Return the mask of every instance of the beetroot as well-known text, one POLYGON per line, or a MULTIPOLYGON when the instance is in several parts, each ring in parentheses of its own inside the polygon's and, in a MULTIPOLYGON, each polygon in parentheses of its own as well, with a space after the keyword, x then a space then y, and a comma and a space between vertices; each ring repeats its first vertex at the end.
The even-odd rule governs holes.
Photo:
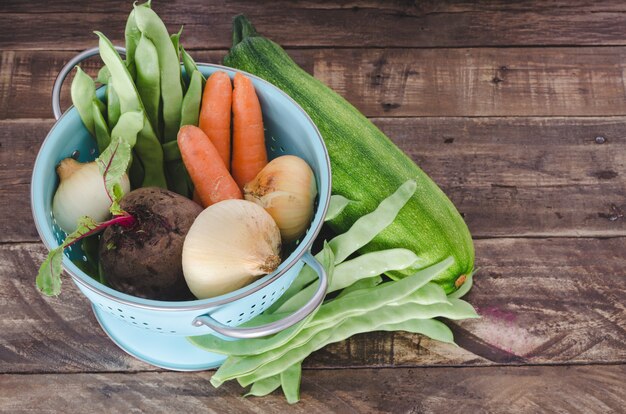
POLYGON ((123 197, 120 203, 121 207, 135 218, 135 222, 131 227, 115 226, 108 227, 102 235, 99 248, 100 264, 107 282, 113 289, 139 297, 158 300, 190 300, 194 299, 185 282, 182 267, 182 250, 184 239, 195 218, 203 210, 198 204, 176 193, 156 187, 148 187, 134 190, 123 197))

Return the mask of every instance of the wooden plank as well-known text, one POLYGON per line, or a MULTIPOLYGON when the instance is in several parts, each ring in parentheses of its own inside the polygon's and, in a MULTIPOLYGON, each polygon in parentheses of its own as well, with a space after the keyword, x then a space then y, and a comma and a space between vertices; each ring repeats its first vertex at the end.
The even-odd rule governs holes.
MULTIPOLYGON (((316 77, 334 89, 369 117, 441 116, 605 116, 626 114, 625 84, 626 62, 626 47, 589 47, 585 48, 486 48, 464 49, 322 49, 288 50, 294 59, 316 77)), ((73 56, 74 52, 1 51, 0 92, 0 118, 51 118, 50 99, 52 87, 59 70, 73 56)), ((193 56, 199 61, 219 63, 227 51, 193 51, 193 56)), ((101 64, 95 59, 85 66, 93 73, 101 64)), ((69 105, 69 86, 64 91, 64 106, 69 105)))
POLYGON ((139 373, 135 375, 113 374, 29 375, 0 375, 0 410, 13 413, 32 412, 84 413, 87 401, 90 409, 99 412, 137 412, 168 413, 173 412, 206 413, 234 412, 243 413, 307 413, 314 412, 335 413, 358 412, 403 413, 495 412, 518 413, 544 412, 595 413, 622 412, 626 399, 623 389, 623 379, 626 374, 626 366, 528 367, 407 369, 325 370, 303 371, 301 402, 288 406, 280 390, 262 398, 242 398, 243 389, 229 382, 216 390, 209 383, 210 373, 139 373))
MULTIPOLYGON (((624 238, 609 239, 493 239, 476 241, 477 265, 481 270, 467 299, 478 309, 483 319, 452 323, 460 348, 431 341, 419 336, 403 333, 361 335, 318 352, 306 361, 307 367, 452 366, 509 364, 626 363, 626 350, 622 344, 626 329, 626 289, 622 282, 626 274, 626 262, 623 256, 624 238)), ((36 271, 44 256, 44 248, 39 244, 0 244, 0 333, 0 373, 41 372, 126 371, 154 369, 129 357, 108 340, 93 317, 87 301, 67 279, 61 295, 58 299, 43 297, 34 287, 36 271)))
MULTIPOLYGON (((420 165, 444 190, 463 214, 475 237, 544 236, 626 236, 626 199, 626 140, 623 133, 624 117, 608 118, 375 118, 374 122, 420 165), (604 144, 595 143, 596 137, 604 137, 604 144)), ((48 120, 0 120, 0 189, 3 195, 0 205, 5 214, 0 215, 0 241, 38 241, 30 210, 29 183, 36 152, 53 123, 48 120)))
MULTIPOLYGON (((505 0, 493 1, 382 2, 372 0, 364 2, 277 1, 265 2, 261 8, 253 0, 230 2, 192 0, 194 1, 155 2, 154 7, 172 32, 185 25, 184 42, 187 48, 226 48, 231 44, 231 20, 236 14, 243 13, 249 17, 261 33, 287 46, 370 47, 446 47, 548 45, 625 45, 626 5, 616 0, 589 2, 560 0, 547 3, 535 0, 513 4, 505 0)), ((104 30, 117 42, 121 42, 126 18, 132 7, 131 2, 114 0, 86 3, 66 0, 52 3, 39 1, 25 2, 9 0, 0 5, 0 49, 81 49, 94 42, 93 30, 104 30)))

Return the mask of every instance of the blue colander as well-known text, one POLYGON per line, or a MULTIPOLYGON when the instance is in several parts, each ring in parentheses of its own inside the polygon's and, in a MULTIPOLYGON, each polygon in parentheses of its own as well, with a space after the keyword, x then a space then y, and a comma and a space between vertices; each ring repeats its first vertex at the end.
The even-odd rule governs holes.
MULTIPOLYGON (((97 320, 111 339, 124 350, 137 358, 156 366, 174 370, 199 370, 217 367, 223 362, 225 356, 203 351, 187 342, 186 337, 207 334, 217 334, 234 340, 264 336, 278 332, 298 322, 309 314, 322 302, 327 284, 326 273, 310 252, 313 241, 321 229, 330 198, 331 179, 328 155, 319 131, 304 110, 286 94, 269 83, 251 74, 245 73, 254 83, 263 110, 268 156, 272 158, 285 154, 296 155, 306 160, 315 173, 318 189, 318 198, 312 223, 293 251, 276 271, 234 292, 210 299, 178 302, 157 301, 140 298, 116 291, 100 283, 85 273, 75 264, 75 260, 87 260, 78 247, 66 249, 63 266, 81 292, 90 300, 97 320), (242 328, 238 326, 264 311, 288 288, 305 263, 316 271, 320 280, 316 293, 306 305, 283 320, 262 326, 242 328)), ((58 183, 54 168, 64 158, 72 156, 83 162, 95 159, 97 152, 94 140, 83 125, 76 109, 72 107, 60 115, 59 94, 64 79, 77 63, 99 52, 94 48, 83 52, 72 59, 60 72, 53 90, 53 110, 57 121, 44 141, 36 159, 32 177, 31 200, 34 220, 41 239, 48 249, 56 248, 66 236, 55 224, 51 212, 52 198, 58 183)), ((237 70, 217 65, 198 64, 205 77, 218 70, 228 73, 232 78, 237 70)), ((101 98, 104 92, 101 88, 98 93, 101 98)))

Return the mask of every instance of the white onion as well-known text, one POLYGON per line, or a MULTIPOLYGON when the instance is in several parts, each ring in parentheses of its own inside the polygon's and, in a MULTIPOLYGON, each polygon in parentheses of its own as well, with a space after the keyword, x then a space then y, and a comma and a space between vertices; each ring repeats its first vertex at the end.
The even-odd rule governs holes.
MULTIPOLYGON (((53 198, 52 209, 55 221, 67 234, 76 230, 78 219, 84 216, 88 216, 98 222, 106 220, 109 216, 109 209, 111 202, 106 190, 103 178, 96 162, 81 163, 71 158, 66 158, 57 166, 57 173, 60 179, 60 183, 53 198)), ((124 193, 130 192, 130 184, 128 178, 125 174, 121 182, 124 193)))
POLYGON ((193 294, 200 299, 212 297, 233 291, 250 283, 260 276, 274 271, 280 263, 280 252, 281 244, 280 231, 271 216, 261 207, 249 201, 233 199, 219 202, 208 207, 195 219, 185 239, 182 256, 183 272, 188 286, 193 294))

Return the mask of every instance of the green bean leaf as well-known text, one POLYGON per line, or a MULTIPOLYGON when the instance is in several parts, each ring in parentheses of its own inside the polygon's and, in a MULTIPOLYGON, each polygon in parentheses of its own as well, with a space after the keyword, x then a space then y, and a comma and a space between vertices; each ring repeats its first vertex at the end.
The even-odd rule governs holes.
POLYGON ((395 193, 383 200, 373 212, 359 218, 351 227, 348 231, 332 239, 329 244, 335 253, 335 263, 341 263, 349 256, 368 243, 379 233, 392 223, 402 208, 415 193, 418 184, 413 180, 408 180, 398 188, 395 193))
POLYGON ((301 375, 302 371, 301 366, 301 362, 296 364, 292 365, 280 373, 280 380, 283 392, 289 404, 293 404, 298 402, 300 398, 300 391, 301 375))
POLYGON ((348 204, 352 202, 352 201, 340 195, 332 195, 330 199, 329 205, 324 221, 329 221, 339 216, 348 204))

